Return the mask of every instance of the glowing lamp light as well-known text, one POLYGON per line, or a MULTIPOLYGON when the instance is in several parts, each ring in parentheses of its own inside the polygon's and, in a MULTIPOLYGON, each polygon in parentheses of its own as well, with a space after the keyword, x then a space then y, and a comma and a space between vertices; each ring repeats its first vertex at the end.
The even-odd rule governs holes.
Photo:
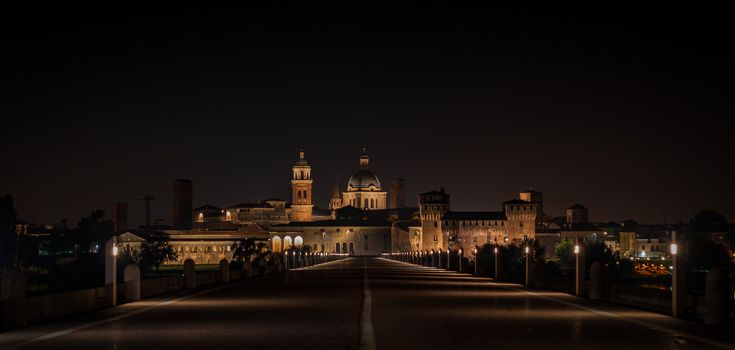
POLYGON ((477 249, 473 249, 473 253, 476 254, 477 254, 477 249))
POLYGON ((676 243, 672 243, 670 247, 670 251, 672 255, 676 255, 678 252, 678 247, 676 243))
POLYGON ((574 252, 575 254, 579 254, 580 250, 580 249, 579 245, 575 245, 574 248, 574 252))
POLYGON ((530 249, 528 248, 530 247, 526 246, 525 249, 524 248, 526 254, 529 254, 530 249))
POLYGON ((116 244, 113 244, 112 250, 112 254, 113 256, 117 256, 118 254, 118 246, 117 248, 116 244))
POLYGON ((459 251, 459 254, 462 254, 463 252, 463 251, 461 248, 459 251))
POLYGON ((449 248, 448 250, 447 248, 447 254, 451 253, 450 252, 449 248))
POLYGON ((498 253, 498 249, 496 246, 494 249, 494 253, 497 254, 498 253))

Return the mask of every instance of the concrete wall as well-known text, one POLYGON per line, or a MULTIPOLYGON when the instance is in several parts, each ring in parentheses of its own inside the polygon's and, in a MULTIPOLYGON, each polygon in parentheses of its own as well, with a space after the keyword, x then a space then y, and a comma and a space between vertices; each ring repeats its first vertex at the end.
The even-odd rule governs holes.
POLYGON ((99 287, 97 288, 87 289, 61 293, 33 297, 26 299, 26 309, 28 322, 32 322, 67 316, 99 309, 109 306, 106 296, 106 287, 99 287))
POLYGON ((169 277, 163 277, 154 279, 142 280, 141 283, 141 297, 145 298, 170 292, 182 289, 184 284, 182 276, 171 276, 169 277))
POLYGON ((610 286, 610 300, 633 306, 640 307, 666 314, 671 313, 671 291, 651 288, 646 288, 636 285, 630 285, 614 284, 610 286))

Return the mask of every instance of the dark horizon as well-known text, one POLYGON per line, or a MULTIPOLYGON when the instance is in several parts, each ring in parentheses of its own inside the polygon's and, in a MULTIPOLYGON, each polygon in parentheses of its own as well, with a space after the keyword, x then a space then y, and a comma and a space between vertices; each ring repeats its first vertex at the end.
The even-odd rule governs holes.
MULTIPOLYGON (((363 144, 371 157, 371 167, 387 192, 392 177, 406 178, 407 205, 413 206, 418 193, 445 186, 455 210, 500 210, 502 202, 531 187, 543 192, 546 215, 563 216, 565 208, 579 202, 589 208, 591 221, 635 220, 644 223, 688 221, 698 209, 713 208, 735 222, 734 186, 727 163, 735 146, 728 123, 732 79, 727 36, 731 29, 723 14, 681 9, 672 12, 590 13, 586 16, 490 12, 484 17, 309 17, 251 18, 242 11, 209 10, 196 14, 130 16, 106 13, 93 18, 23 12, 3 26, 11 62, 2 68, 3 109, 7 127, 0 145, 9 152, 0 180, 0 193, 12 193, 20 219, 48 225, 64 218, 72 225, 96 207, 110 212, 114 200, 146 194, 153 194, 152 218, 171 222, 171 200, 174 179, 192 179, 195 203, 222 206, 274 197, 288 198, 290 169, 302 147, 313 169, 316 205, 326 208, 337 171, 342 189, 357 166, 363 144)), ((130 200, 130 226, 144 223, 144 204, 130 200)))

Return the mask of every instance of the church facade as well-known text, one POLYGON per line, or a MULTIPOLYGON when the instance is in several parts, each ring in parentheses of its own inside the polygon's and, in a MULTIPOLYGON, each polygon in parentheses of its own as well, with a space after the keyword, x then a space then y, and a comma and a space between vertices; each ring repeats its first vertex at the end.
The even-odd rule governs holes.
POLYGON ((340 194, 338 191, 338 184, 335 182, 335 190, 330 201, 330 210, 335 210, 345 206, 350 206, 366 210, 379 210, 387 208, 387 192, 383 191, 382 184, 378 178, 369 168, 370 159, 364 147, 363 152, 360 157, 359 162, 360 169, 354 174, 349 179, 346 190, 340 194))

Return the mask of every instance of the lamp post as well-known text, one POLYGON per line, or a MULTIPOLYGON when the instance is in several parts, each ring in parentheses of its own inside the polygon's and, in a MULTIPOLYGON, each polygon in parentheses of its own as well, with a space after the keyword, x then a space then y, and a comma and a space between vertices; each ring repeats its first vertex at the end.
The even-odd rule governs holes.
POLYGON ((686 270, 684 262, 684 258, 677 237, 677 231, 672 231, 672 242, 670 247, 670 251, 672 259, 672 316, 677 317, 683 317, 686 313, 686 270))
POLYGON ((499 250, 497 246, 493 248, 494 253, 495 267, 494 265, 495 272, 494 270, 495 276, 495 280, 497 281, 499 280, 500 262, 499 250))
POLYGON ((284 263, 284 267, 287 272, 289 268, 288 254, 288 250, 285 250, 284 253, 283 257, 284 263))
POLYGON ((529 286, 530 284, 530 250, 529 246, 525 246, 524 251, 526 256, 525 259, 525 282, 526 286, 529 286))
POLYGON ((458 272, 462 273, 462 256, 463 250, 461 249, 459 249, 458 254, 458 264, 459 262, 458 268, 458 272))
POLYGON ((446 253, 447 253, 446 270, 450 270, 450 250, 448 249, 447 248, 446 253))
POLYGON ((576 261, 575 266, 576 270, 575 277, 576 296, 583 296, 584 292, 585 284, 585 267, 584 256, 578 241, 574 248, 575 257, 576 261))
POLYGON ((478 250, 475 248, 474 250, 473 248, 474 260, 474 275, 477 276, 478 274, 478 258, 477 254, 478 250))
POLYGON ((116 306, 117 298, 117 285, 116 270, 117 272, 116 258, 118 254, 118 248, 115 243, 113 243, 112 250, 112 268, 111 272, 112 276, 112 306, 116 306))

